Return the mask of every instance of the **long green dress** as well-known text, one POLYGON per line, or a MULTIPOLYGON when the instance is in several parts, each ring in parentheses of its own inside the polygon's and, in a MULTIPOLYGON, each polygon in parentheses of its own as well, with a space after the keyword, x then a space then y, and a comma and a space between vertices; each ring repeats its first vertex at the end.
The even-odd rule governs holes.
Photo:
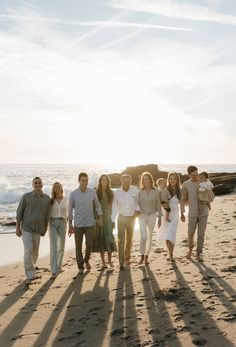
POLYGON ((106 196, 103 196, 103 199, 100 201, 102 209, 103 214, 102 217, 103 222, 103 226, 101 227, 96 226, 96 229, 94 233, 93 244, 93 252, 113 252, 117 250, 117 249, 113 233, 113 230, 111 216, 111 205, 108 200, 106 196))

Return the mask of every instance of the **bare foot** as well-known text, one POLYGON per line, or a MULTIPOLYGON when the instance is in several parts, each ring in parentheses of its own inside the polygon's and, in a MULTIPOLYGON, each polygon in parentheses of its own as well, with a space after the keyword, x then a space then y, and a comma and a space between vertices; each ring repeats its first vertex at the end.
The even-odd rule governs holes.
POLYGON ((203 262, 203 260, 200 254, 197 254, 196 256, 196 260, 199 262, 203 262))
POLYGON ((145 265, 148 265, 149 263, 148 256, 145 256, 145 265))
POLYGON ((186 256, 187 259, 191 259, 192 252, 188 252, 186 256))
POLYGON ((139 265, 143 264, 144 260, 144 255, 141 255, 140 261, 138 263, 139 265))
POLYGON ((87 271, 90 271, 91 270, 91 266, 89 262, 85 262, 85 264, 87 271))

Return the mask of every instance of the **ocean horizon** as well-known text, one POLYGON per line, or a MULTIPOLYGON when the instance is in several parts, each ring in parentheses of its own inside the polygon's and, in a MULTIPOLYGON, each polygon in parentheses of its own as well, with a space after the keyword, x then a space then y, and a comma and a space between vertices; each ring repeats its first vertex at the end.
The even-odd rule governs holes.
MULTIPOLYGON (((117 167, 100 164, 0 164, 0 218, 9 217, 15 217, 16 209, 22 195, 32 189, 31 181, 33 177, 38 176, 42 177, 44 184, 43 189, 45 193, 50 194, 52 185, 55 181, 60 181, 64 187, 65 195, 69 195, 71 191, 78 187, 78 182, 77 180, 79 171, 84 171, 88 173, 89 177, 89 186, 93 188, 96 187, 99 176, 104 173, 109 173, 119 172, 125 169, 125 167, 117 167)), ((236 164, 196 164, 200 171, 204 170, 208 172, 236 172, 236 164)), ((163 163, 157 164, 160 171, 175 171, 179 173, 186 173, 187 164, 170 164, 163 163)), ((0 233, 5 233, 14 232, 15 228, 0 226, 0 233)), ((133 167, 137 165, 129 165, 133 167)))

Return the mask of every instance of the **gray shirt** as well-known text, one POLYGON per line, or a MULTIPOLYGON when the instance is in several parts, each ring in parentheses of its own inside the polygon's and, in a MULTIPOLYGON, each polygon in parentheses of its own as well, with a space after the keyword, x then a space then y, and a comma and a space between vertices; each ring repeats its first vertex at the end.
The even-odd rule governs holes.
POLYGON ((199 199, 199 192, 198 194, 199 188, 199 182, 193 182, 189 179, 183 183, 181 190, 181 212, 184 213, 185 211, 185 205, 188 205, 189 209, 189 214, 188 212, 189 217, 193 217, 208 216, 209 210, 208 206, 205 204, 201 204, 200 200, 199 199))
POLYGON ((139 191, 139 195, 138 200, 140 208, 141 213, 143 213, 149 215, 155 213, 156 213, 158 217, 161 217, 162 215, 160 199, 160 192, 155 188, 147 192, 145 189, 140 189, 139 191))
POLYGON ((88 188, 84 191, 81 191, 79 187, 78 189, 74 190, 70 195, 69 204, 69 220, 74 220, 74 226, 79 228, 80 227, 90 227, 95 225, 94 207, 98 215, 102 215, 102 211, 100 203, 97 197, 96 191, 94 189, 88 188))
POLYGON ((17 214, 16 219, 21 222, 21 227, 23 231, 44 235, 46 232, 50 216, 51 208, 50 197, 42 192, 43 193, 39 194, 33 191, 23 195, 17 209, 17 214))

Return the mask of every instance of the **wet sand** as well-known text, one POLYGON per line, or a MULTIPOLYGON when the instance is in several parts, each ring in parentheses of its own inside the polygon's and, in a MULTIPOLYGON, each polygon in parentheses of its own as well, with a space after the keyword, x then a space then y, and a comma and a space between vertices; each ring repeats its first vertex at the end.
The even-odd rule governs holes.
POLYGON ((1 297, 0 312, 0 346, 8 346, 37 347, 41 346, 68 347, 81 346, 79 347, 160 346, 186 347, 195 346, 234 347, 236 339, 236 195, 217 197, 213 204, 206 235, 203 263, 198 263, 195 259, 188 261, 185 257, 187 250, 186 246, 187 224, 181 223, 178 231, 175 252, 176 263, 167 262, 166 252, 154 237, 149 266, 138 266, 139 254, 139 239, 134 240, 131 267, 119 272, 117 254, 113 258, 115 267, 101 271, 101 263, 98 254, 94 254, 91 259, 92 271, 78 276, 73 249, 66 252, 63 271, 54 281, 50 280, 49 257, 39 259, 38 265, 40 278, 28 286, 24 282, 23 263, 0 267, 0 293, 1 297))

